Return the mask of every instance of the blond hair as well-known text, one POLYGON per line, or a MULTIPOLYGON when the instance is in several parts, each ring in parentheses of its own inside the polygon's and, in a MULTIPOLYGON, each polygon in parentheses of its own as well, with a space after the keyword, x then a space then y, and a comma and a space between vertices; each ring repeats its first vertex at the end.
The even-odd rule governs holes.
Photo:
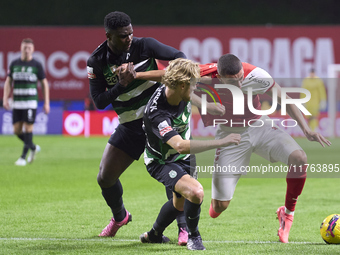
POLYGON ((162 83, 163 83, 168 87, 175 90, 178 84, 186 83, 190 86, 190 82, 194 79, 199 79, 200 77, 200 69, 198 63, 196 63, 190 60, 181 58, 179 58, 169 62, 169 66, 167 67, 164 75, 162 78, 162 83))

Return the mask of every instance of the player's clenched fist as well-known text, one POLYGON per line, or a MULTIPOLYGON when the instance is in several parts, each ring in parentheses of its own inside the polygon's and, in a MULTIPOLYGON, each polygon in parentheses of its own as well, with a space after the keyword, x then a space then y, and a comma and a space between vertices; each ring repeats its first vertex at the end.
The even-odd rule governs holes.
POLYGON ((239 144, 241 139, 241 135, 240 134, 236 134, 232 133, 233 134, 230 134, 222 139, 221 140, 223 144, 221 147, 225 147, 233 144, 237 145, 239 144))
POLYGON ((134 67, 132 62, 129 62, 125 68, 119 68, 118 71, 119 82, 122 86, 126 87, 128 84, 134 80, 136 76, 136 71, 135 73, 134 67))

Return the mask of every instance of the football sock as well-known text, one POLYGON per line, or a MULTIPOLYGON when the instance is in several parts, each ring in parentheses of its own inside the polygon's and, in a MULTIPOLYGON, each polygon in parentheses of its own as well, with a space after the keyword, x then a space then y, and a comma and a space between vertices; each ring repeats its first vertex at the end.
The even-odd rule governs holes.
POLYGON ((285 213, 289 215, 294 215, 294 211, 291 211, 286 208, 285 209, 285 213))
POLYGON ((34 151, 35 147, 35 146, 32 141, 32 137, 33 137, 32 133, 23 133, 24 141, 24 146, 23 151, 21 156, 24 160, 25 159, 29 149, 32 149, 32 146, 34 151))
POLYGON ((16 136, 18 137, 18 138, 24 142, 25 142, 25 138, 23 133, 20 134, 16 136))
MULTIPOLYGON (((186 223, 184 213, 183 211, 179 211, 179 212, 176 218, 178 227, 178 231, 180 231, 180 228, 186 229, 186 223)), ((168 188, 166 188, 166 193, 168 200, 169 200, 173 198, 173 192, 168 188)))
POLYGON ((197 204, 193 203, 188 200, 185 200, 184 207, 184 212, 188 229, 189 231, 189 235, 191 235, 198 231, 198 224, 200 216, 201 206, 201 204, 197 204))
POLYGON ((27 133, 29 132, 25 133, 24 134, 25 147, 27 145, 29 149, 34 150, 36 149, 36 147, 32 140, 33 140, 33 133, 31 132, 27 133))
POLYGON ((176 217, 180 211, 176 209, 173 205, 173 199, 169 200, 162 206, 162 207, 155 222, 153 226, 153 230, 156 236, 157 235, 162 235, 162 234, 166 227, 170 225, 176 218, 176 217))
POLYGON ((216 218, 222 213, 218 213, 214 211, 212 204, 210 204, 209 213, 210 217, 212 218, 216 218))
POLYGON ((285 206, 288 210, 292 212, 295 211, 295 208, 298 197, 302 192, 305 183, 306 177, 306 172, 307 166, 297 167, 290 166, 289 171, 287 174, 286 180, 287 184, 287 189, 286 193, 285 206))
POLYGON ((111 209, 112 212, 114 217, 115 221, 119 222, 123 220, 124 219, 126 215, 126 211, 124 206, 122 197, 123 191, 122 186, 119 179, 118 179, 114 185, 108 188, 101 188, 102 190, 102 194, 106 202, 111 209))

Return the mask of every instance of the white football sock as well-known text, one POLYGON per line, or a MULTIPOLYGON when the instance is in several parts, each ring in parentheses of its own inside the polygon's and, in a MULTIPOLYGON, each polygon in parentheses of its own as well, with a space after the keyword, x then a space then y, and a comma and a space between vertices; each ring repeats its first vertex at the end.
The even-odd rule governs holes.
POLYGON ((285 213, 289 215, 294 215, 294 211, 291 211, 286 208, 285 209, 285 213))

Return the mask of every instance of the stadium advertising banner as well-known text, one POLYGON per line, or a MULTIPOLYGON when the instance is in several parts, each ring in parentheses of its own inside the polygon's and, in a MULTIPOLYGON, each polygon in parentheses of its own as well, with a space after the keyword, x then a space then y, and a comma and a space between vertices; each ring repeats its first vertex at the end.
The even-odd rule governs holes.
POLYGON ((118 125, 119 123, 117 114, 113 111, 80 111, 74 112, 64 111, 63 118, 63 125, 62 134, 69 136, 88 136, 92 135, 97 136, 110 136, 118 125))
MULTIPOLYGON (((134 26, 134 35, 138 37, 153 37, 164 43, 179 49, 185 53, 188 58, 203 63, 216 62, 221 55, 230 52, 236 54, 242 61, 247 62, 265 69, 277 80, 283 78, 279 83, 283 86, 300 86, 292 78, 302 78, 307 76, 309 69, 314 65, 317 75, 323 78, 327 78, 327 69, 329 64, 340 63, 340 48, 335 46, 340 44, 340 26, 255 26, 223 27, 225 26, 203 27, 150 27, 134 26)), ((20 56, 20 43, 23 38, 30 37, 35 41, 36 51, 34 56, 43 63, 51 89, 51 100, 65 99, 72 100, 81 100, 88 96, 89 90, 86 67, 86 60, 94 49, 106 39, 103 27, 1 27, 0 32, 0 83, 0 96, 2 97, 4 83, 8 66, 11 61, 20 56)))
MULTIPOLYGON (((48 115, 44 113, 42 108, 39 107, 37 110, 36 118, 34 126, 34 130, 33 133, 38 135, 53 134, 62 134, 62 121, 63 111, 62 107, 53 107, 48 115)), ((7 135, 13 135, 12 115, 12 111, 7 111, 3 109, 0 109, 0 134, 7 135)))

